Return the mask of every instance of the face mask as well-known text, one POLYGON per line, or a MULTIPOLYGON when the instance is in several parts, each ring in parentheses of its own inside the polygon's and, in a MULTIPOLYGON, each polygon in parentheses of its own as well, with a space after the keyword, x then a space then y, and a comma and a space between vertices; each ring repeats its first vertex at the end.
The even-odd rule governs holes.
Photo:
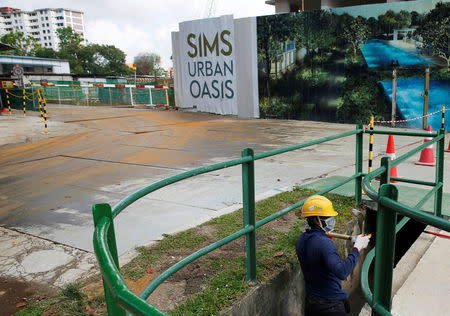
POLYGON ((324 220, 325 226, 322 226, 322 221, 319 216, 319 223, 322 230, 326 232, 330 232, 334 229, 336 221, 335 217, 330 217, 324 220))

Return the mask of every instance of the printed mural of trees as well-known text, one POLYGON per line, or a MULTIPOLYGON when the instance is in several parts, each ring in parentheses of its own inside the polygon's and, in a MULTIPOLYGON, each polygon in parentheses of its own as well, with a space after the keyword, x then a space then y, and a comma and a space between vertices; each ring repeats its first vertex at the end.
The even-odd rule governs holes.
POLYGON ((269 86, 272 60, 275 58, 276 54, 280 52, 281 44, 287 40, 291 31, 290 15, 272 15, 262 18, 258 18, 257 21, 258 37, 257 41, 258 47, 258 61, 264 63, 265 80, 266 92, 268 97, 270 97, 270 88, 269 86))
POLYGON ((431 50, 432 54, 446 60, 447 64, 447 70, 450 66, 450 39, 449 35, 450 31, 450 3, 438 3, 435 8, 425 15, 419 28, 417 29, 416 34, 422 38, 423 43, 422 50, 427 52, 431 50))
POLYGON ((353 54, 353 60, 355 60, 357 56, 357 52, 360 44, 364 44, 367 40, 370 33, 367 21, 361 17, 354 18, 350 16, 346 17, 346 22, 342 29, 342 36, 350 46, 353 54))
MULTIPOLYGON (((404 40, 399 45, 421 46, 422 57, 433 55, 446 60, 448 70, 450 66, 450 3, 437 3, 435 8, 426 13, 404 10, 398 11, 388 10, 376 17, 367 18, 345 14, 338 15, 331 10, 321 10, 261 17, 257 18, 258 46, 258 59, 260 71, 260 101, 261 115, 283 118, 328 120, 352 123, 359 121, 366 121, 369 116, 373 115, 379 119, 388 118, 390 110, 383 94, 378 87, 379 80, 391 80, 392 68, 369 69, 360 49, 370 40, 389 41, 393 40, 395 30, 403 30, 398 40, 404 40), (297 54, 295 67, 274 76, 272 67, 278 55, 283 54, 283 48, 287 40, 294 43, 297 54), (335 103, 334 118, 314 116, 321 108, 329 107, 335 103), (339 69, 341 61, 345 59, 345 69, 339 69), (327 99, 336 98, 335 102, 322 103, 327 99), (345 77, 345 81, 339 81, 339 77, 345 77), (340 93, 336 97, 336 89, 340 89, 340 93), (308 111, 316 111, 309 116, 308 111)), ((422 75, 424 69, 412 68, 400 70, 403 77, 422 75)), ((445 73, 440 72, 440 78, 449 78, 450 71, 445 73)))

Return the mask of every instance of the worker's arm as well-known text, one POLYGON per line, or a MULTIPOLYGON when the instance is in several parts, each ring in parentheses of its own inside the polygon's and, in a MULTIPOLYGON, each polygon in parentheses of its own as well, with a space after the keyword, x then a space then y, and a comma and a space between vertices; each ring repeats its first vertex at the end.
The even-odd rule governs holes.
POLYGON ((336 248, 331 240, 327 240, 324 244, 322 253, 322 257, 325 265, 329 271, 336 275, 336 277, 342 280, 345 280, 351 272, 352 272, 356 265, 359 254, 358 250, 354 247, 348 257, 343 261, 337 252, 336 248))

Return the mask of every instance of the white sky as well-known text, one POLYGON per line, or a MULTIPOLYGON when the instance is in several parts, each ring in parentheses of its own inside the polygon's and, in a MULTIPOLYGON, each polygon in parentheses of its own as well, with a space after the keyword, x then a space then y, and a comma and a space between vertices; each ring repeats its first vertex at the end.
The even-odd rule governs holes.
MULTIPOLYGON (((84 11, 85 35, 87 41, 93 43, 114 45, 126 53, 128 62, 132 62, 134 57, 141 52, 153 52, 161 56, 162 66, 166 69, 172 65, 170 60, 171 52, 171 31, 178 31, 178 23, 185 21, 203 18, 208 15, 211 0, 81 0, 2 0, 0 7, 12 7, 24 10, 33 10, 41 8, 65 8, 84 11)), ((276 11, 274 6, 265 4, 265 0, 215 0, 213 8, 214 16, 233 14, 235 18, 272 14, 276 11)))

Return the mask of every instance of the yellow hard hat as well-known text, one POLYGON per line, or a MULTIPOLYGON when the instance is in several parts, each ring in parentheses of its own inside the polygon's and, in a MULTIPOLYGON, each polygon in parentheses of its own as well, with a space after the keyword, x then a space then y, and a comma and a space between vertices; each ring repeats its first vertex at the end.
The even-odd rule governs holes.
POLYGON ((330 200, 323 196, 317 195, 313 195, 306 200, 302 207, 302 217, 319 216, 335 216, 339 214, 334 210, 332 203, 330 200))

